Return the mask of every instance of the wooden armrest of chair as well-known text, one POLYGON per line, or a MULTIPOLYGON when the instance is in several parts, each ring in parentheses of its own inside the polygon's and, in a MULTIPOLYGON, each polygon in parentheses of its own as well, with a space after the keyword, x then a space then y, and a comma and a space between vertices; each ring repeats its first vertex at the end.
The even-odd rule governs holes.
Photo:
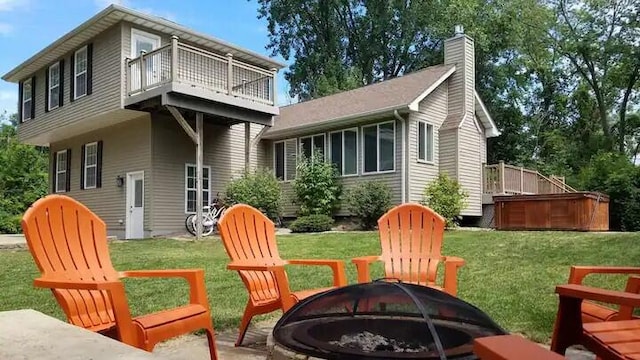
POLYGON ((328 266, 332 269, 333 275, 333 282, 334 286, 339 287, 347 285, 345 269, 344 261, 340 260, 318 259, 294 259, 285 261, 287 264, 296 265, 328 266))
POLYGON ((370 264, 377 261, 381 261, 381 256, 363 256, 361 257, 353 258, 351 263, 355 264, 357 271, 357 277, 359 283, 366 283, 371 281, 370 272, 370 264))
POLYGON ((473 352, 482 360, 561 360, 565 359, 563 356, 545 349, 541 346, 517 335, 504 335, 500 336, 494 336, 478 338, 474 340, 473 352))
POLYGON ((232 270, 243 271, 241 270, 250 271, 273 271, 284 270, 285 263, 269 265, 261 264, 254 262, 241 262, 235 261, 228 264, 227 267, 228 270, 232 270))
POLYGON ((188 282, 190 289, 190 304, 200 304, 204 306, 208 309, 209 305, 206 293, 206 287, 204 279, 204 269, 168 269, 166 270, 134 270, 121 272, 118 274, 122 277, 137 278, 143 277, 148 278, 171 278, 178 277, 183 278, 188 282))
POLYGON ((587 300, 598 301, 611 304, 631 306, 632 307, 640 307, 640 294, 636 294, 627 292, 603 289, 581 285, 570 284, 568 285, 560 285, 556 287, 556 292, 561 296, 587 300))
POLYGON ((44 288, 54 289, 85 290, 101 290, 110 291, 116 289, 123 289, 123 284, 118 281, 88 281, 84 282, 60 280, 52 279, 38 278, 34 280, 34 286, 44 288))
POLYGON ((568 284, 581 284, 583 280, 587 275, 596 273, 603 274, 636 274, 640 275, 640 267, 625 267, 603 266, 572 266, 570 270, 570 274, 568 284))
POLYGON ((462 258, 450 256, 443 257, 445 267, 444 272, 444 283, 443 287, 446 292, 452 295, 457 295, 457 273, 459 268, 465 265, 465 262, 462 258))

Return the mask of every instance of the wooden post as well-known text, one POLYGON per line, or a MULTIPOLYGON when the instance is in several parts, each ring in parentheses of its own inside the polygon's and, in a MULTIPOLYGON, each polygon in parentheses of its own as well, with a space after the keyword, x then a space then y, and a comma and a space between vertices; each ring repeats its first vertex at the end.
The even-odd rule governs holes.
POLYGON ((197 183, 196 188, 197 193, 196 196, 196 214, 198 221, 196 222, 197 226, 196 233, 196 240, 200 240, 202 233, 202 215, 203 193, 202 195, 203 187, 203 113, 197 111, 196 116, 196 132, 197 136, 196 149, 196 179, 197 183))
POLYGON ((271 95, 270 100, 271 98, 272 104, 272 105, 276 106, 277 104, 277 85, 276 81, 277 77, 277 71, 279 71, 275 68, 271 68, 272 76, 271 95))
POLYGON ((520 167, 520 193, 523 194, 524 192, 524 168, 522 167, 520 167))
POLYGON ((227 53, 226 55, 228 63, 227 78, 227 87, 228 95, 232 95, 233 89, 233 56, 231 53, 227 53))
POLYGON ((245 145, 245 172, 248 172, 250 169, 250 153, 252 149, 251 148, 251 123, 247 122, 245 124, 245 141, 244 139, 245 145))
POLYGON ((141 79, 140 87, 141 92, 145 89, 146 85, 146 68, 145 57, 146 51, 142 50, 140 53, 140 81, 141 79))
POLYGON ((173 35, 171 39, 172 46, 171 49, 171 81, 177 81, 178 63, 178 40, 179 40, 178 36, 174 35, 173 35))
POLYGON ((505 194, 505 165, 503 160, 499 161, 500 185, 501 194, 505 194))

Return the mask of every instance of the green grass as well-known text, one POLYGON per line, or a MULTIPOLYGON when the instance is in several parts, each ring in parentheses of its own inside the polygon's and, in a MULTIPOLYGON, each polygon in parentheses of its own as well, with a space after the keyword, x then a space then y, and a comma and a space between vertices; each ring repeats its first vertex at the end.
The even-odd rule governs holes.
MULTIPOLYGON (((446 233, 443 254, 462 257, 468 262, 459 272, 459 297, 477 306, 510 332, 522 333, 537 341, 548 341, 551 332, 557 304, 553 286, 566 282, 570 264, 640 266, 640 234, 605 234, 546 232, 484 232, 454 231, 446 233)), ((218 331, 237 327, 248 296, 237 273, 225 269, 228 259, 221 243, 217 241, 187 242, 168 240, 144 240, 110 243, 113 265, 119 270, 187 268, 205 268, 206 282, 213 315, 214 325, 218 331)), ((0 251, 0 311, 24 308, 32 308, 63 319, 63 315, 50 292, 32 287, 32 280, 39 275, 28 251, 0 251)), ((282 258, 335 258, 347 260, 355 256, 379 254, 379 245, 376 233, 342 233, 336 234, 282 236, 278 238, 282 258)), ((180 280, 168 280, 126 279, 126 284, 133 315, 142 314, 185 303, 188 299, 187 284, 180 280)), ((327 286, 331 283, 330 269, 323 267, 292 266, 288 268, 292 289, 327 286)), ((623 276, 595 276, 587 283, 609 288, 623 289, 625 280, 623 276)), ((355 267, 349 262, 347 266, 349 281, 356 282, 355 267)), ((374 268, 373 278, 383 276, 379 265, 374 268)), ((261 318, 281 316, 278 312, 261 318)))

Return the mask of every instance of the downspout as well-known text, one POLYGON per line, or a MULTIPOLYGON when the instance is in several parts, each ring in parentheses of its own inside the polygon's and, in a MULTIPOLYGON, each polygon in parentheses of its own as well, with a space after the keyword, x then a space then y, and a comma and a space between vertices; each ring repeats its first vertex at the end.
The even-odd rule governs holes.
POLYGON ((396 109, 393 114, 395 118, 399 120, 402 125, 402 156, 401 154, 402 162, 401 185, 401 203, 405 203, 407 200, 407 189, 408 169, 406 159, 406 149, 407 145, 406 136, 407 133, 406 128, 407 122, 402 116, 401 117, 396 109))

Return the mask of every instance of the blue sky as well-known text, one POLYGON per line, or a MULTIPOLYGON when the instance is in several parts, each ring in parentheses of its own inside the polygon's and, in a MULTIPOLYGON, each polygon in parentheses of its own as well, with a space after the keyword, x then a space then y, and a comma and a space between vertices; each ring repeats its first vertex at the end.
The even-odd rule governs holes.
MULTIPOLYGON (((269 41, 265 20, 257 18, 258 1, 234 0, 115 0, 0 0, 0 75, 2 75, 100 11, 113 2, 140 11, 167 18, 180 24, 265 55, 269 55, 265 47, 269 41)), ((0 80, 0 114, 5 110, 9 113, 17 112, 17 85, 0 80)), ((278 99, 281 105, 292 101, 286 94, 289 88, 283 78, 284 69, 279 72, 278 85, 278 99)), ((275 58, 284 61, 279 56, 275 58)))

